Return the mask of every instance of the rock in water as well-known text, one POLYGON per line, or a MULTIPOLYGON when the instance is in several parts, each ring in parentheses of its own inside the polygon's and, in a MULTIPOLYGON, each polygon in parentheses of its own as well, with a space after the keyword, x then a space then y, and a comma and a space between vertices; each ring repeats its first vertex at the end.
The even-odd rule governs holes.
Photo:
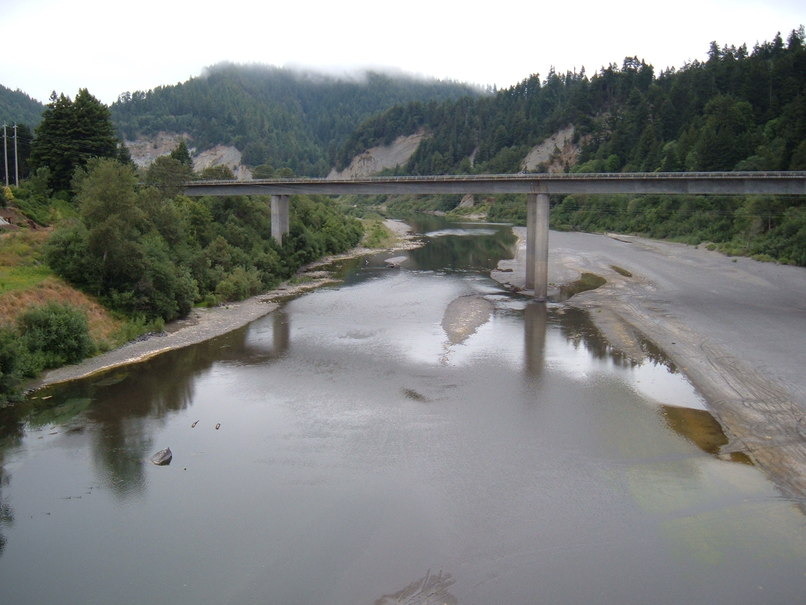
POLYGON ((172 459, 172 453, 170 448, 166 448, 155 453, 151 458, 152 463, 156 465, 169 465, 172 459))

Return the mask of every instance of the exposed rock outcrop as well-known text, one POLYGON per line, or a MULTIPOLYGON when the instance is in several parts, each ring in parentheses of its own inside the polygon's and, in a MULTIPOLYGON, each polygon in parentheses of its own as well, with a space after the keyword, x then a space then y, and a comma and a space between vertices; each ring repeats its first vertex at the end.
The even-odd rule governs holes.
POLYGON ((193 170, 198 172, 210 167, 223 165, 228 167, 238 180, 250 179, 252 175, 250 170, 241 164, 242 156, 240 151, 232 146, 219 145, 201 152, 190 146, 192 138, 188 133, 177 133, 161 132, 155 135, 139 137, 135 140, 125 142, 133 160, 138 167, 148 167, 157 157, 169 155, 183 140, 188 145, 193 161, 193 170))
POLYGON ((418 148, 420 144, 427 136, 423 131, 411 135, 398 137, 394 142, 389 145, 373 147, 354 157, 349 166, 342 171, 332 170, 327 178, 332 179, 343 179, 369 176, 380 172, 386 169, 394 168, 405 164, 418 148))
POLYGON ((191 138, 189 134, 183 133, 177 133, 162 132, 151 136, 141 136, 132 141, 125 141, 125 145, 128 149, 132 159, 138 167, 145 167, 149 165, 158 157, 170 154, 183 140, 190 147, 191 138))
POLYGON ((193 167, 195 172, 200 172, 207 168, 215 166, 226 166, 232 171, 237 180, 242 180, 251 179, 252 175, 250 170, 241 164, 242 154, 238 149, 232 146, 218 145, 214 147, 198 154, 193 157, 193 167))
POLYGON ((547 138, 539 144, 532 148, 523 161, 521 166, 523 171, 557 173, 562 172, 576 164, 581 150, 580 145, 574 142, 574 134, 575 130, 573 125, 568 125, 547 138))

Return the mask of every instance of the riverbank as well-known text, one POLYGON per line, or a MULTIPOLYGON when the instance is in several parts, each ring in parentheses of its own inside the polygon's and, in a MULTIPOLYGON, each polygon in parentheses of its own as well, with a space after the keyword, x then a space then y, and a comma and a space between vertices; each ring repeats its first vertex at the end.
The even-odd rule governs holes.
MULTIPOLYGON (((549 296, 558 294, 558 285, 575 281, 582 273, 593 273, 606 279, 604 286, 574 296, 565 303, 588 311, 597 326, 613 347, 639 362, 644 358, 642 339, 646 339, 665 352, 705 398, 730 440, 721 453, 743 452, 771 476, 782 491, 806 509, 806 388, 803 377, 803 353, 806 340, 806 269, 766 263, 746 258, 731 258, 705 248, 628 236, 552 232, 550 237, 549 296)), ((519 290, 525 285, 525 229, 515 228, 520 242, 515 260, 501 262, 492 277, 519 290)))
POLYGON ((329 256, 301 268, 295 277, 272 290, 241 301, 209 308, 194 308, 187 318, 169 323, 162 333, 149 335, 102 354, 86 359, 79 363, 54 369, 44 373, 26 386, 29 391, 36 390, 49 385, 82 378, 121 366, 140 362, 169 351, 196 344, 235 330, 272 312, 279 306, 279 300, 298 295, 336 281, 328 271, 322 271, 321 267, 338 261, 386 251, 390 252, 415 248, 423 244, 415 238, 407 224, 396 220, 385 220, 384 224, 394 235, 397 241, 386 249, 355 248, 343 254, 329 256))

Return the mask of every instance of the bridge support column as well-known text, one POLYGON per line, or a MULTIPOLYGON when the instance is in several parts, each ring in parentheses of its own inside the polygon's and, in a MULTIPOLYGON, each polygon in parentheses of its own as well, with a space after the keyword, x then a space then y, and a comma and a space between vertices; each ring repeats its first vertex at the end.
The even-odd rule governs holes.
POLYGON ((548 278, 549 194, 527 194, 527 248, 525 289, 533 289, 535 301, 543 301, 547 300, 548 278))
POLYGON ((525 277, 525 289, 529 290, 534 289, 535 279, 535 250, 537 210, 537 194, 527 194, 527 226, 525 277))
POLYGON ((282 245, 284 236, 290 232, 289 213, 289 195, 271 195, 271 236, 278 244, 282 245))

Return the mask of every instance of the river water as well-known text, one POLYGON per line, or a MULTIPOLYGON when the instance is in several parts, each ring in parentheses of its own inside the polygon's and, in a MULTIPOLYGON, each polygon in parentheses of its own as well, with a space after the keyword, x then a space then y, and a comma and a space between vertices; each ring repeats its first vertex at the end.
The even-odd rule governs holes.
POLYGON ((0 414, 0 603, 269 603, 283 604, 464 603, 796 603, 806 595, 806 532, 803 515, 751 463, 718 453, 725 439, 697 392, 650 347, 650 360, 637 366, 609 350, 585 315, 559 305, 540 305, 503 290, 485 274, 512 250, 509 228, 494 225, 422 224, 430 242, 390 269, 383 255, 345 263, 342 283, 287 302, 280 310, 234 333, 121 370, 39 391, 24 405, 0 414), (174 454, 170 466, 152 465, 150 455, 168 446, 174 454))

